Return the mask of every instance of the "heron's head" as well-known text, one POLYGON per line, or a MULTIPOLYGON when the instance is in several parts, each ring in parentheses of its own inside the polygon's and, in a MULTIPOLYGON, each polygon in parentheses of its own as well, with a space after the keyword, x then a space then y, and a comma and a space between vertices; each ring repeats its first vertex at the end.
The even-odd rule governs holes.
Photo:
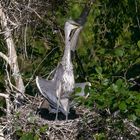
POLYGON ((81 27, 80 24, 79 24, 72 20, 68 20, 65 24, 65 29, 64 27, 65 35, 65 39, 69 41, 70 41, 74 34, 76 30, 80 28, 81 27))

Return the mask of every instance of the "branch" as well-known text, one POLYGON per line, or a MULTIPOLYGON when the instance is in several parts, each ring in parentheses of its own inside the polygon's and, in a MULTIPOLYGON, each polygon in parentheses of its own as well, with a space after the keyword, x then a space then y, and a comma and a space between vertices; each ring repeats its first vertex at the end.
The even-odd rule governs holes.
MULTIPOLYGON (((0 96, 4 98, 5 98, 6 102, 6 107, 7 121, 9 119, 11 114, 11 110, 10 99, 8 94, 0 93, 0 96)), ((0 125, 0 140, 6 140, 4 136, 2 125, 0 125)))
POLYGON ((0 96, 5 98, 6 102, 7 110, 7 117, 9 117, 11 113, 10 106, 10 102, 9 95, 8 94, 0 93, 0 96))
POLYGON ((1 57, 9 64, 10 64, 9 61, 8 57, 4 54, 5 53, 0 52, 0 57, 1 57))
POLYGON ((4 138, 3 129, 4 128, 0 128, 0 140, 7 140, 4 138))
POLYGON ((4 36, 8 51, 8 56, 9 57, 5 56, 2 52, 0 56, 4 58, 9 64, 12 71, 15 82, 16 88, 21 92, 19 93, 17 93, 17 97, 21 97, 20 98, 24 99, 22 95, 23 94, 24 94, 25 90, 25 88, 22 77, 20 73, 19 67, 17 59, 17 55, 14 42, 12 36, 11 31, 8 25, 8 19, 9 19, 7 15, 5 14, 2 6, 0 2, 0 20, 1 28, 4 32, 3 36, 4 36), (18 95, 21 93, 22 93, 20 96, 18 95))

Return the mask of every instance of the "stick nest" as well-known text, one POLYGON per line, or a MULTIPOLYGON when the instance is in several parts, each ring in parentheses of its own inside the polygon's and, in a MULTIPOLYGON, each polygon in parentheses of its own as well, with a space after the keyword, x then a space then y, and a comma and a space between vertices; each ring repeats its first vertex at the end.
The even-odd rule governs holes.
POLYGON ((32 138, 34 139, 45 140, 80 140, 82 139, 91 140, 99 138, 107 139, 112 140, 112 139, 116 140, 121 139, 128 139, 135 140, 139 139, 140 129, 132 124, 132 123, 126 120, 120 120, 120 117, 106 116, 106 114, 102 115, 99 112, 97 113, 82 106, 74 108, 76 109, 75 113, 73 110, 70 112, 69 119, 68 121, 65 121, 65 116, 63 116, 60 112, 59 115, 59 120, 55 122, 55 114, 49 113, 48 110, 42 110, 40 109, 38 110, 35 104, 27 104, 13 111, 13 113, 7 118, 3 117, 1 120, 1 123, 3 127, 3 130, 5 137, 6 140, 22 140, 23 137, 27 139, 27 135, 32 134, 32 138), (123 124, 123 130, 119 131, 120 129, 116 127, 117 122, 119 124, 123 124))

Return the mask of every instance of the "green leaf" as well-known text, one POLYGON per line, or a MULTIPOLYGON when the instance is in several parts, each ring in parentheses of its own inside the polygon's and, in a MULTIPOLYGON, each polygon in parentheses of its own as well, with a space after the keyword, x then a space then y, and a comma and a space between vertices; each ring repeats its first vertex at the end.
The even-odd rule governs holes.
POLYGON ((140 49, 140 39, 137 43, 137 44, 140 49))
POLYGON ((102 82, 103 85, 106 86, 109 84, 109 79, 103 79, 102 82))
POLYGON ((130 120, 136 121, 137 117, 135 114, 132 114, 128 116, 130 120))
POLYGON ((125 102, 123 100, 119 105, 119 109, 123 111, 125 111, 127 108, 127 106, 125 102))
POLYGON ((112 84, 112 87, 113 91, 118 92, 118 90, 119 90, 117 85, 116 84, 112 84))
POLYGON ((102 47, 99 51, 100 54, 105 54, 105 49, 103 48, 102 47))
POLYGON ((85 94, 88 94, 90 90, 90 87, 87 85, 86 85, 84 90, 85 94))
POLYGON ((135 109, 136 115, 140 117, 140 109, 135 109))
POLYGON ((40 140, 39 136, 37 134, 34 136, 34 140, 40 140))
POLYGON ((117 48, 115 51, 115 55, 121 57, 123 56, 124 52, 124 50, 120 48, 117 48))
POLYGON ((123 84, 123 80, 122 79, 118 79, 116 82, 116 84, 118 87, 119 89, 123 84))
POLYGON ((126 103, 129 104, 131 104, 132 100, 133 99, 129 98, 127 100, 126 98, 126 103))
POLYGON ((18 136, 22 136, 23 134, 24 133, 20 130, 16 130, 16 135, 18 136))
POLYGON ((76 87, 75 90, 76 93, 80 93, 82 89, 81 87, 76 87))
POLYGON ((28 133, 24 133, 20 139, 21 140, 34 140, 34 137, 32 133, 30 132, 26 132, 28 133))
POLYGON ((106 138, 104 133, 96 133, 98 134, 94 134, 93 137, 94 139, 99 140, 105 140, 106 138))
POLYGON ((46 126, 42 126, 40 129, 40 132, 43 133, 45 133, 48 128, 48 125, 44 125, 46 126))
POLYGON ((102 72, 102 67, 96 67, 95 69, 98 74, 101 74, 102 72))

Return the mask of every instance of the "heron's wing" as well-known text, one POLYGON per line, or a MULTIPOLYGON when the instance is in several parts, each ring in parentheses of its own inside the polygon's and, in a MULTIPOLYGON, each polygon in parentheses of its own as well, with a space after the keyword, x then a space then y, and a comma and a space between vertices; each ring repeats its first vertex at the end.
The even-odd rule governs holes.
POLYGON ((52 107, 55 107, 57 102, 57 99, 55 91, 56 91, 55 87, 54 82, 50 80, 46 80, 42 78, 37 76, 36 79, 36 83, 38 88, 40 92, 48 101, 52 107))
POLYGON ((62 80, 62 76, 64 71, 64 69, 61 63, 62 62, 60 62, 57 67, 53 78, 53 81, 58 82, 62 80))
MULTIPOLYGON (((55 81, 43 79, 43 78, 37 76, 36 79, 36 83, 39 90, 42 95, 47 99, 49 103, 51 108, 56 109, 57 109, 57 102, 56 89, 56 85, 55 81)), ((59 112, 60 110, 63 114, 67 114, 66 113, 62 105, 63 104, 60 104, 59 108, 59 112)))

